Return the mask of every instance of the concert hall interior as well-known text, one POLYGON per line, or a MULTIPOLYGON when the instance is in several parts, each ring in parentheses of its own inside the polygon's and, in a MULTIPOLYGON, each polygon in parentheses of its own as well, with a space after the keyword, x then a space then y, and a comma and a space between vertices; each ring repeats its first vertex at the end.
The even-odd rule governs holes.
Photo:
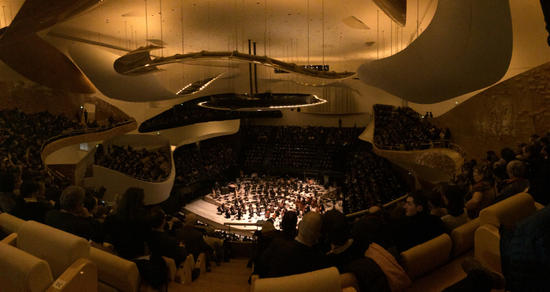
POLYGON ((550 0, 10 0, 0 0, 0 261, 0 291, 471 291, 549 291, 550 208, 550 0))

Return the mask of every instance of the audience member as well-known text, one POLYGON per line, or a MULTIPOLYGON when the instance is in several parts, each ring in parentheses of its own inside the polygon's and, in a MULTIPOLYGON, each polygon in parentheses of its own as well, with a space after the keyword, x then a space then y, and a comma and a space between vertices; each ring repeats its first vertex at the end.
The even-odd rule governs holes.
POLYGON ((497 196, 497 199, 500 201, 505 199, 515 194, 520 193, 526 191, 529 187, 529 181, 525 177, 526 173, 525 164, 521 161, 517 160, 513 160, 507 164, 506 169, 509 179, 505 180, 504 183, 497 196))
POLYGON ((441 219, 436 216, 430 215, 426 197, 419 192, 413 192, 407 197, 404 205, 405 217, 399 220, 395 226, 395 242, 399 251, 401 252, 414 246, 432 239, 445 232, 445 228, 441 219))
POLYGON ((157 207, 151 211, 150 218, 151 233, 149 238, 147 240, 150 251, 152 255, 165 256, 174 259, 177 267, 187 258, 187 252, 183 244, 184 243, 178 243, 177 239, 165 231, 166 223, 166 216, 164 212, 161 208, 157 207))
POLYGON ((442 194, 444 203, 445 203, 448 214, 441 217, 447 231, 450 232, 457 227, 462 225, 469 221, 468 214, 465 210, 465 206, 464 201, 463 192, 458 186, 454 185, 442 185, 438 191, 442 194))
POLYGON ((56 228, 82 237, 88 240, 92 240, 96 242, 103 242, 103 234, 101 224, 93 219, 83 205, 85 197, 85 191, 82 187, 76 186, 68 186, 62 193, 60 197, 60 210, 54 209, 46 213, 45 220, 46 224, 56 228))
POLYGON ((147 220, 147 214, 143 204, 144 194, 143 189, 132 187, 127 189, 125 193, 120 198, 115 212, 107 217, 104 224, 107 238, 107 240, 113 244, 115 251, 122 257, 131 260, 139 257, 145 255, 145 243, 150 236, 151 230, 147 220))
POLYGON ((294 241, 290 241, 279 239, 275 239, 268 249, 264 252, 259 261, 256 271, 262 277, 277 277, 308 272, 328 267, 328 263, 322 252, 316 247, 321 233, 322 218, 320 214, 314 212, 310 212, 305 215, 299 224, 298 233, 294 241))
POLYGON ((478 217, 481 210, 491 204, 495 201, 495 192, 491 178, 491 174, 490 170, 487 165, 476 165, 473 169, 473 182, 470 187, 470 192, 471 198, 469 195, 466 202, 465 206, 468 212, 468 216, 473 219, 478 217))

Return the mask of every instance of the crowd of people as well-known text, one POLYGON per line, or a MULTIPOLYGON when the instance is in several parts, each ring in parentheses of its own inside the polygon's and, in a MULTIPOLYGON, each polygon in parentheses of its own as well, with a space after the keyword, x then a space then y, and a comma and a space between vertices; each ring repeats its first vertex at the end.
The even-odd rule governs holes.
POLYGON ((369 208, 370 206, 383 204, 403 196, 408 190, 406 183, 396 174, 390 162, 372 152, 372 145, 368 143, 361 141, 349 152, 346 161, 346 165, 345 180, 342 187, 344 195, 344 207, 345 213, 351 213, 369 208))
POLYGON ((234 142, 235 136, 210 139, 202 141, 198 144, 190 144, 178 147, 174 153, 174 159, 176 170, 176 176, 175 183, 179 185, 191 185, 199 182, 221 180, 226 177, 225 172, 230 169, 237 167, 238 163, 238 147, 234 142))
POLYGON ((430 114, 422 116, 411 108, 407 107, 396 107, 389 105, 384 105, 378 104, 373 106, 374 112, 375 125, 374 136, 374 144, 380 147, 401 150, 426 149, 431 147, 434 141, 438 141, 442 140, 447 141, 452 137, 449 128, 443 129, 437 127, 430 122, 430 114))
POLYGON ((218 121, 249 118, 282 118, 282 112, 277 110, 275 111, 241 111, 219 110, 208 109, 197 105, 200 102, 205 101, 209 98, 198 98, 177 105, 166 111, 142 123, 139 128, 139 132, 149 132, 178 127, 199 123, 213 121, 218 121))
POLYGON ((242 134, 245 145, 243 167, 250 170, 267 169, 272 169, 302 171, 343 171, 342 156, 345 148, 350 146, 357 141, 357 137, 365 128, 308 127, 290 126, 279 127, 271 126, 251 126, 242 128, 242 134))
POLYGON ((130 146, 121 146, 112 144, 106 146, 99 144, 95 153, 95 164, 114 170, 121 172, 138 179, 151 182, 158 182, 166 180, 170 174, 171 170, 171 161, 169 149, 165 148, 152 149, 150 150, 144 148, 140 149, 135 149, 130 146))
POLYGON ((22 185, 40 188, 40 192, 49 200, 54 200, 58 198, 60 190, 70 182, 65 179, 53 175, 46 170, 41 157, 42 147, 51 139, 65 135, 81 134, 94 126, 100 126, 96 123, 88 123, 84 120, 80 120, 77 114, 72 119, 63 115, 55 115, 45 111, 33 113, 25 113, 18 109, 0 110, 0 175, 5 182, 0 187, 0 211, 11 211, 15 206, 15 199, 9 195, 14 189, 18 190, 22 185), (9 181, 15 181, 12 185, 9 181))
POLYGON ((313 211, 321 213, 334 208, 342 211, 342 200, 335 187, 326 188, 313 179, 302 180, 290 177, 284 178, 280 177, 251 175, 238 177, 236 181, 222 186, 216 183, 211 193, 206 198, 215 201, 219 215, 223 216, 227 220, 238 222, 250 222, 255 223, 262 220, 272 219, 277 229, 286 211, 295 211, 299 220, 306 212, 313 211))

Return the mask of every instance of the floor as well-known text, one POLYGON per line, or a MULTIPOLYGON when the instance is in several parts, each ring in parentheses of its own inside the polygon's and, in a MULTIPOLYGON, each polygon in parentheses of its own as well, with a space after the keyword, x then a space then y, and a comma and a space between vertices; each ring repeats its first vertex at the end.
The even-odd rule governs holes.
POLYGON ((183 291, 212 292, 216 291, 233 292, 246 292, 250 291, 250 287, 248 283, 248 279, 252 271, 251 269, 246 267, 248 260, 247 258, 238 258, 236 259, 232 259, 228 262, 224 262, 219 266, 213 265, 211 271, 204 274, 183 289, 183 291))

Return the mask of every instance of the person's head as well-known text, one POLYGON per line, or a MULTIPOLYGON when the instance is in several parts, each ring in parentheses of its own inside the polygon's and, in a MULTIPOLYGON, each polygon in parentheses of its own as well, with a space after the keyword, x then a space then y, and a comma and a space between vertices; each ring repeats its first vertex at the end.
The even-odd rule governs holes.
POLYGON ((298 217, 296 212, 294 211, 287 211, 283 216, 281 223, 281 229, 286 233, 295 233, 296 231, 296 226, 298 217))
POLYGON ((510 148, 506 147, 501 150, 501 156, 505 161, 509 162, 515 159, 515 155, 516 155, 514 151, 510 148))
POLYGON ((143 202, 144 198, 144 190, 140 188, 130 187, 126 191, 120 198, 117 207, 117 213, 127 219, 132 219, 136 217, 138 213, 142 211, 144 206, 143 202))
POLYGON ((160 207, 156 207, 151 210, 149 220, 151 228, 158 229, 163 229, 166 222, 166 215, 164 211, 160 207))
POLYGON ((473 174, 473 179, 474 183, 477 183, 485 180, 489 180, 491 177, 491 169, 485 164, 479 164, 474 167, 472 174, 473 174))
POLYGON ((524 178, 526 170, 525 165, 522 161, 518 160, 512 160, 507 164, 506 169, 507 173, 510 178, 524 178))
POLYGON ((486 152, 486 158, 489 162, 493 163, 499 160, 498 156, 497 155, 494 150, 490 150, 486 152))
POLYGON ((20 190, 21 195, 25 198, 36 197, 38 196, 41 190, 39 184, 34 181, 30 180, 31 181, 27 180, 22 183, 20 190))
POLYGON ((300 223, 299 222, 298 234, 295 239, 299 242, 305 245, 310 247, 314 245, 318 242, 321 232, 322 222, 322 218, 320 214, 315 212, 307 212, 303 217, 300 223))
POLYGON ((465 207, 463 192, 459 186, 453 185, 448 185, 442 189, 442 193, 444 201, 446 205, 448 213, 453 216, 461 216, 464 212, 464 205, 465 207))
POLYGON ((83 187, 71 185, 64 189, 61 195, 59 200, 61 209, 71 213, 78 213, 82 210, 85 197, 86 193, 83 187))
POLYGON ((14 191, 16 184, 16 176, 13 172, 4 171, 0 173, 0 192, 3 192, 10 193, 14 191))
POLYGON ((347 241, 350 236, 348 223, 347 223, 345 215, 337 210, 333 209, 323 214, 323 231, 330 243, 338 246, 343 245, 347 241))
POLYGON ((88 192, 87 191, 84 201, 84 207, 88 210, 90 214, 95 214, 97 213, 98 205, 98 201, 96 197, 92 194, 88 192))
POLYGON ((421 213, 426 213, 429 211, 427 199, 425 195, 418 191, 417 191, 410 193, 407 197, 404 206, 406 216, 414 216, 421 213))

